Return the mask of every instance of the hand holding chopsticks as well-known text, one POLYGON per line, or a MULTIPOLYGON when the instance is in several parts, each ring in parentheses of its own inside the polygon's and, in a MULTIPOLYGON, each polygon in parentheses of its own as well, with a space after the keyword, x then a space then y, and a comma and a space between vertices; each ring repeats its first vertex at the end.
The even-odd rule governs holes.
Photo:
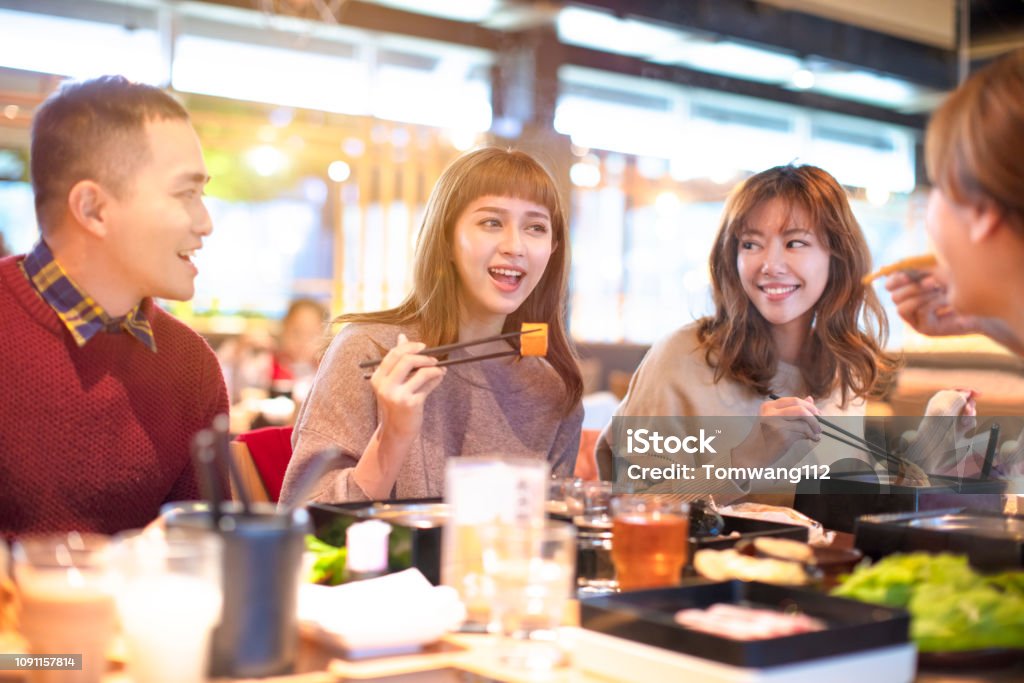
POLYGON ((547 349, 547 325, 525 322, 521 331, 469 342, 442 346, 429 349, 422 343, 409 341, 404 334, 398 334, 398 342, 382 359, 362 362, 359 366, 365 371, 372 367, 376 368, 372 374, 364 374, 364 378, 369 379, 377 401, 379 421, 377 429, 360 462, 375 462, 375 480, 394 482, 397 473, 422 427, 426 400, 444 379, 447 365, 509 355, 542 355, 547 349), (522 335, 520 350, 514 349, 478 356, 440 361, 435 357, 460 348, 509 339, 522 335))
MULTIPOLYGON (((919 467, 899 456, 891 453, 884 449, 824 418, 819 415, 814 415, 815 419, 822 425, 835 431, 835 433, 822 429, 820 433, 839 442, 871 455, 877 461, 896 466, 907 472, 913 472, 920 471, 919 467)), ((769 394, 770 400, 780 400, 781 397, 775 394, 769 394)))
MULTIPOLYGON (((513 349, 477 356, 443 360, 428 367, 441 367, 502 357, 518 355, 533 355, 542 356, 546 354, 547 348, 547 325, 542 323, 523 323, 521 331, 506 333, 467 342, 454 343, 431 348, 426 348, 416 353, 422 356, 438 356, 445 355, 453 351, 474 346, 521 337, 522 341, 520 350, 513 349)), ((365 370, 375 368, 384 360, 383 358, 359 362, 359 367, 365 370)), ((364 378, 369 378, 370 374, 364 374, 364 378)))

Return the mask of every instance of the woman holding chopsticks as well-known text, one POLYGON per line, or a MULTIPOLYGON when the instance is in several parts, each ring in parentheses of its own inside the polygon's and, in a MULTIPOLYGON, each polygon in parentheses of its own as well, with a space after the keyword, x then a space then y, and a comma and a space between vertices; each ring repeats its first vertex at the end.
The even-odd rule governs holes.
POLYGON ((1024 49, 1016 49, 980 70, 948 97, 929 122, 925 143, 926 168, 933 187, 929 199, 926 223, 940 266, 922 279, 902 272, 891 275, 886 284, 901 316, 920 333, 937 336, 983 333, 1024 357, 1024 268, 1024 142, 1024 49))
MULTIPOLYGON (((762 171, 740 184, 728 199, 709 262, 715 313, 680 329, 654 345, 632 379, 628 392, 615 414, 619 416, 679 416, 690 429, 714 433, 715 418, 758 417, 753 430, 726 419, 714 460, 730 466, 768 466, 777 463, 797 442, 806 442, 803 453, 822 438, 819 416, 864 416, 865 399, 894 366, 894 360, 882 350, 888 324, 877 298, 861 279, 869 270, 870 252, 842 188, 830 174, 817 167, 785 165, 762 171)), ((668 485, 675 491, 688 490, 696 497, 714 494, 722 503, 749 493, 751 481, 704 479, 698 467, 696 480, 668 485)), ((598 459, 606 479, 613 452, 623 454, 622 435, 610 425, 599 440, 598 459)), ((844 453, 870 463, 875 459, 861 442, 851 440, 854 446, 844 453)), ((695 458, 698 465, 710 460, 695 458)))
MULTIPOLYGON (((924 144, 927 173, 934 186, 929 197, 926 225, 939 265, 922 277, 903 272, 890 275, 886 284, 901 317, 920 333, 937 336, 983 333, 1019 356, 1024 356, 1024 267, 1024 107, 1024 49, 1017 49, 995 60, 971 76, 943 102, 929 123, 924 144)), ((1011 436, 996 460, 994 470, 1007 477, 1024 475, 1024 431, 1015 440, 1011 436)))
POLYGON ((445 461, 448 456, 494 454, 548 459, 554 474, 567 475, 573 472, 582 419, 582 382, 573 348, 565 332, 564 315, 570 261, 567 222, 554 180, 531 156, 521 152, 488 148, 464 154, 444 171, 429 198, 415 253, 413 290, 398 307, 377 312, 341 315, 336 322, 347 323, 329 345, 310 393, 299 414, 293 438, 294 452, 282 487, 281 502, 289 502, 296 481, 318 451, 335 446, 343 452, 340 464, 322 477, 312 499, 327 502, 440 496, 443 492, 445 461), (547 358, 528 355, 519 333, 524 323, 547 324, 547 358), (433 354, 446 346, 445 360, 433 354))

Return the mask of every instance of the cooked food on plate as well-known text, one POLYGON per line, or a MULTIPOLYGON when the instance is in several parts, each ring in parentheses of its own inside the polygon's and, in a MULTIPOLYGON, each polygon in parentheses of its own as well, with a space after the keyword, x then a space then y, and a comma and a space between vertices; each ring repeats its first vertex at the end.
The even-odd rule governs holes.
POLYGON ((724 603, 717 603, 705 609, 684 609, 676 613, 675 621, 686 628, 709 633, 734 640, 757 640, 782 637, 823 630, 827 627, 821 620, 803 614, 791 613, 784 613, 768 609, 761 609, 724 603))
POLYGON ((898 471, 893 479, 893 484, 905 486, 925 487, 930 486, 931 482, 927 474, 916 464, 903 458, 900 462, 898 471))
POLYGON ((752 545, 756 555, 805 564, 815 563, 814 549, 806 543, 790 539, 782 538, 762 537, 753 539, 752 545))
POLYGON ((825 531, 820 523, 791 508, 750 502, 744 502, 718 508, 719 512, 724 515, 735 516, 792 525, 808 526, 808 541, 813 545, 827 545, 831 543, 834 537, 834 531, 825 531))
POLYGON ((694 567, 699 574, 714 581, 723 581, 737 579, 748 581, 757 581, 779 585, 805 585, 811 583, 811 577, 803 565, 796 562, 767 558, 759 558, 747 556, 734 549, 721 550, 705 549, 697 552, 694 556, 694 567))

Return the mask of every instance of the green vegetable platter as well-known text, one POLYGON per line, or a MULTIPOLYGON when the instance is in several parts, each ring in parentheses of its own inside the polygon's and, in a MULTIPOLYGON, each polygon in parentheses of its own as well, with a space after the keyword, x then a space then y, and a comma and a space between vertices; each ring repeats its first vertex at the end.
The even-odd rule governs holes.
POLYGON ((870 603, 907 609, 911 616, 911 637, 925 660, 928 654, 942 654, 948 662, 950 653, 991 653, 1001 651, 1024 658, 1024 571, 1011 571, 990 575, 980 574, 969 566, 965 555, 915 553, 890 555, 869 566, 859 565, 831 594, 870 603))

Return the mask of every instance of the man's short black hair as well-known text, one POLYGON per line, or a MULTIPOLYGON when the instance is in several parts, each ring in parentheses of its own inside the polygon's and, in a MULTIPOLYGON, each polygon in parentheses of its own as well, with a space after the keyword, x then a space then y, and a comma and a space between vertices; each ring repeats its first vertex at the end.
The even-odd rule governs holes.
POLYGON ((116 195, 123 192, 132 173, 148 160, 150 151, 144 136, 145 124, 152 120, 176 119, 188 121, 189 117, 182 105, 169 95, 156 87, 132 82, 121 76, 104 76, 93 80, 67 83, 44 102, 35 115, 32 127, 30 165, 37 219, 44 232, 59 219, 61 209, 73 185, 88 178, 102 184, 116 195))

